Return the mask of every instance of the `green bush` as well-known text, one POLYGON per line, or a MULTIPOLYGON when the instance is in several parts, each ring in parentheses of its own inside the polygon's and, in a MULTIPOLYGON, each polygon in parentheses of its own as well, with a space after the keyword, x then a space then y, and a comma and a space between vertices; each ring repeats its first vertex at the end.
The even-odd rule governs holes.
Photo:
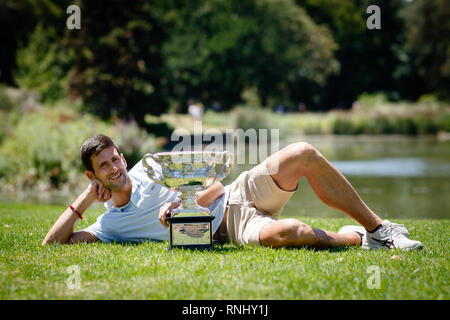
POLYGON ((445 131, 450 132, 450 112, 447 112, 442 115, 440 119, 440 128, 445 131))
POLYGON ((263 129, 269 129, 270 127, 268 116, 268 112, 260 107, 248 106, 239 106, 233 109, 232 114, 233 127, 237 129, 239 128, 245 131, 248 129, 256 129, 254 130, 263 129))
POLYGON ((379 116, 372 119, 374 120, 367 122, 370 124, 368 128, 371 128, 370 134, 390 134, 394 133, 394 129, 393 129, 389 120, 388 117, 383 116, 379 116))
POLYGON ((330 123, 332 122, 332 117, 326 117, 323 120, 319 117, 315 117, 310 115, 305 117, 301 117, 298 125, 301 129, 302 133, 307 135, 326 134, 332 133, 331 131, 331 127, 330 123))
POLYGON ((417 128, 418 134, 436 134, 439 130, 439 125, 438 123, 432 115, 422 114, 415 117, 415 121, 417 128))
POLYGON ((335 134, 353 134, 354 130, 354 127, 350 118, 338 117, 334 120, 334 121, 332 125, 332 133, 335 134))
POLYGON ((0 88, 0 112, 7 112, 11 111, 14 107, 14 103, 6 93, 5 90, 5 88, 0 88))
POLYGON ((81 162, 79 152, 82 143, 89 137, 99 133, 106 134, 115 140, 128 160, 129 168, 137 162, 144 153, 158 151, 160 148, 155 138, 143 131, 133 122, 124 122, 108 123, 100 120, 90 115, 83 115, 66 107, 44 108, 40 111, 24 114, 6 137, 0 147, 0 177, 3 181, 2 187, 7 187, 12 190, 40 190, 45 191, 62 187, 80 188, 80 183, 84 186, 87 181, 82 177, 84 169, 81 162))
POLYGON ((418 103, 431 104, 438 104, 439 102, 439 100, 436 95, 432 94, 422 94, 417 100, 418 103))
POLYGON ((416 135, 417 133, 417 127, 415 121, 410 117, 396 117, 393 121, 393 126, 395 129, 395 133, 401 134, 412 135, 416 135))
POLYGON ((5 93, 3 88, 0 88, 0 144, 1 144, 7 132, 8 128, 8 115, 14 107, 14 105, 12 101, 6 93, 5 93))
POLYGON ((381 104, 387 103, 388 101, 387 95, 384 93, 372 93, 374 94, 366 93, 362 93, 357 99, 357 100, 361 105, 363 107, 369 107, 381 104))

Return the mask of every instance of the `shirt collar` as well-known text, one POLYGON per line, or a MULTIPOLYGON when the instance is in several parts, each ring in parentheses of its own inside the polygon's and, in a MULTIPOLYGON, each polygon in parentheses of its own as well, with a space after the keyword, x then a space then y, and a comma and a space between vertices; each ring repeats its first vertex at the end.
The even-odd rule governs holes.
POLYGON ((139 190, 141 185, 141 181, 136 179, 130 175, 127 176, 131 179, 132 187, 132 191, 130 196, 130 200, 128 203, 121 207, 115 207, 113 204, 112 199, 109 200, 104 203, 104 205, 107 209, 111 211, 124 209, 124 208, 128 206, 129 206, 131 202, 133 205, 137 206, 140 197, 139 196, 139 190))

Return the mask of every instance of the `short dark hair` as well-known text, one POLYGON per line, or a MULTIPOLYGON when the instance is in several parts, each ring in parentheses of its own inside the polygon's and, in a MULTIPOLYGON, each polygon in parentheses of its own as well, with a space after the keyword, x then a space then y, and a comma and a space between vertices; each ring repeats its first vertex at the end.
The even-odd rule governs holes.
POLYGON ((86 169, 94 172, 92 164, 91 155, 97 155, 106 148, 113 146, 117 151, 120 155, 119 149, 117 145, 110 137, 100 134, 92 137, 85 141, 80 149, 80 153, 82 161, 86 169))

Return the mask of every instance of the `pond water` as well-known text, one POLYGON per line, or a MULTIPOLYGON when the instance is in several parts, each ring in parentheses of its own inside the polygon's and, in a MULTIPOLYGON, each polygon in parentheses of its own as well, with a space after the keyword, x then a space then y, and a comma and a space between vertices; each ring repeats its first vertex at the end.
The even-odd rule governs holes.
MULTIPOLYGON (((312 144, 344 174, 367 205, 381 217, 389 219, 450 219, 450 141, 440 141, 430 138, 378 137, 307 137, 302 140, 312 144)), ((324 204, 315 194, 306 179, 302 178, 299 184, 299 188, 287 204, 282 214, 284 216, 345 217, 345 214, 324 204)), ((236 165, 229 177, 224 180, 224 184, 229 183, 241 173, 254 165, 236 165)), ((296 140, 288 138, 284 143, 280 143, 280 148, 296 140)))
MULTIPOLYGON (((279 149, 295 141, 305 141, 312 144, 344 174, 367 205, 381 217, 389 219, 450 219, 450 141, 441 141, 431 138, 379 137, 345 137, 339 136, 327 137, 321 136, 309 137, 286 139, 280 143, 279 149)), ((282 214, 283 217, 292 216, 327 217, 346 217, 345 214, 324 204, 316 195, 305 178, 299 181, 299 188, 287 204, 282 214)), ((33 203, 37 202, 63 204, 74 199, 74 190, 68 194, 49 195, 44 199, 40 198, 36 201, 29 193, 19 198, 17 194, 9 198, 2 194, 2 202, 20 202, 33 203)), ((231 183, 242 171, 252 169, 253 165, 235 165, 230 174, 222 181, 225 185, 231 183)), ((248 160, 250 147, 245 149, 248 160)))

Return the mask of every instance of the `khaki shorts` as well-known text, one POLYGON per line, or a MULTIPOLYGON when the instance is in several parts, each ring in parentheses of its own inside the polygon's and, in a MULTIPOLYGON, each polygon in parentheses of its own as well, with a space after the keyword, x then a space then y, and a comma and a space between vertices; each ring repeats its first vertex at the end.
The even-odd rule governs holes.
POLYGON ((266 160, 249 171, 245 171, 232 183, 228 203, 228 211, 224 219, 226 219, 226 238, 221 236, 220 242, 235 242, 241 244, 259 245, 259 233, 266 224, 276 221, 287 202, 295 191, 286 191, 280 188, 271 177, 266 167, 266 160))

